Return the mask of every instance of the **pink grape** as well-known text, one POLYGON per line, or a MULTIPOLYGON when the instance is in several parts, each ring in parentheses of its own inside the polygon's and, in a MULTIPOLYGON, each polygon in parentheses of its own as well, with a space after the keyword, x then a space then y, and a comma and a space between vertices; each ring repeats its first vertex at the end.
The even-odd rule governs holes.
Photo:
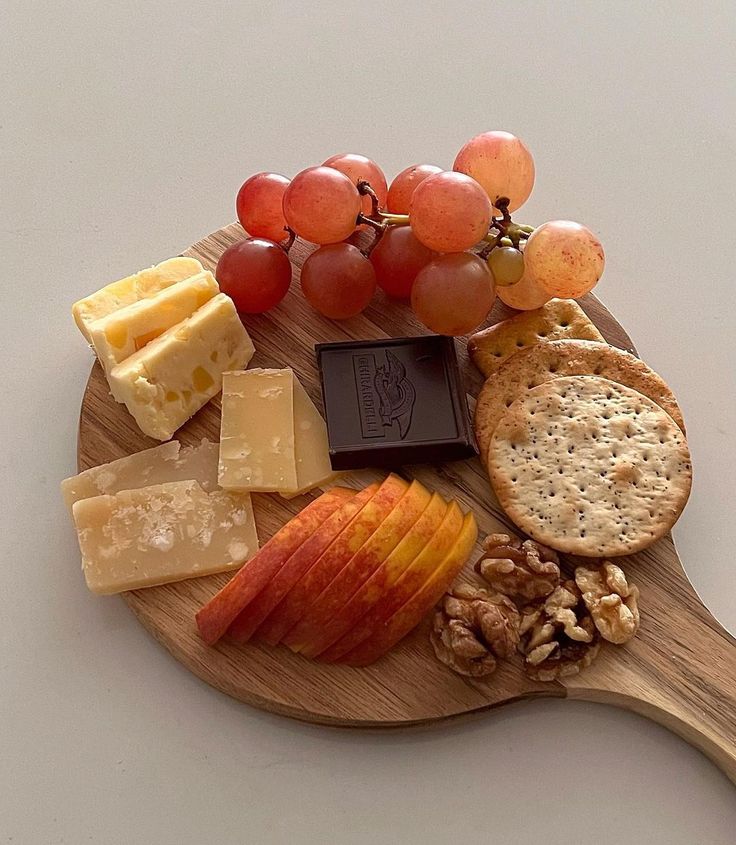
POLYGON ((292 276, 291 264, 284 250, 277 244, 269 240, 258 238, 251 238, 236 243, 225 250, 218 262, 215 275, 221 290, 232 298, 238 311, 242 313, 261 313, 277 305, 288 292, 292 276))
POLYGON ((524 274, 520 280, 514 284, 506 286, 497 286, 496 292, 500 300, 510 307, 519 310, 533 310, 540 307, 552 298, 549 294, 542 290, 524 274))
POLYGON ((604 251, 598 238, 583 225, 569 221, 551 221, 540 226, 529 236, 524 253, 525 272, 538 288, 545 291, 551 297, 578 298, 592 290, 602 275, 605 264, 604 251))
POLYGON ((521 140, 508 132, 490 131, 476 136, 467 142, 460 150, 454 162, 453 169, 471 176, 481 184, 494 204, 501 196, 509 199, 509 211, 513 211, 522 206, 531 193, 535 178, 534 160, 529 150, 521 140))
POLYGON ((491 216, 491 204, 483 188, 473 179, 463 174, 448 171, 426 177, 416 188, 412 196, 409 215, 411 227, 416 238, 428 248, 443 253, 462 252, 479 242, 488 232, 491 216))
POLYGON ((389 187, 387 199, 387 210, 396 214, 409 214, 411 198, 418 184, 429 176, 442 172, 442 168, 429 164, 419 164, 408 167, 400 172, 394 179, 389 187))
POLYGON ((282 242, 287 236, 286 223, 283 212, 283 195, 290 181, 284 176, 274 173, 261 172, 252 176, 244 182, 238 193, 236 201, 237 216, 242 226, 249 235, 282 242))
POLYGON ((376 272, 377 283, 389 296, 404 299, 409 298, 416 277, 419 271, 433 259, 437 257, 437 253, 429 249, 416 239, 409 226, 392 226, 382 236, 379 242, 369 255, 376 272))
POLYGON ((463 252, 439 256, 424 267, 417 275, 411 294, 411 303, 416 315, 426 327, 439 334, 454 336, 464 335, 474 330, 485 320, 495 298, 493 277, 485 261, 470 253, 463 252))
MULTIPOLYGON (((368 181, 378 198, 379 206, 382 210, 386 206, 387 192, 387 183, 385 175, 379 166, 372 160, 362 155, 349 153, 333 155, 324 162, 323 166, 333 168, 343 173, 355 184, 360 180, 368 181)), ((364 195, 362 199, 362 213, 369 217, 372 211, 372 201, 370 196, 364 195)))
POLYGON ((307 301, 318 311, 325 316, 334 319, 345 319, 355 316, 365 309, 374 295, 376 284, 376 278, 373 266, 358 248, 347 242, 322 246, 308 257, 301 270, 301 287, 307 301))
POLYGON ((285 190, 283 201, 283 213, 288 224, 298 236, 313 243, 328 244, 340 242, 349 236, 355 228, 357 217, 361 208, 361 198, 355 186, 348 177, 332 167, 312 167, 298 173, 285 190))

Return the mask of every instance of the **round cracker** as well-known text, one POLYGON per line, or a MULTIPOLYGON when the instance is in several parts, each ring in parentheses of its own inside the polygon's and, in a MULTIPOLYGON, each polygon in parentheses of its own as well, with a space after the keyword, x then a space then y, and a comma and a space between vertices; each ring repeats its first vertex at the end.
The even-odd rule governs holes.
POLYGON ((517 526, 539 542, 563 552, 586 556, 617 556, 636 552, 663 536, 675 522, 687 501, 691 485, 691 464, 686 439, 675 421, 655 402, 629 387, 595 376, 576 376, 555 379, 526 391, 508 409, 496 427, 489 449, 489 475, 500 504, 517 526))
POLYGON ((474 420, 475 430, 481 457, 487 464, 487 452, 495 427, 509 406, 527 390, 559 377, 579 375, 596 375, 629 387, 650 398, 671 416, 683 432, 685 431, 683 417, 674 395, 664 380, 639 359, 629 353, 605 343, 583 340, 564 339, 541 343, 516 353, 503 364, 498 371, 487 379, 478 397, 474 420))

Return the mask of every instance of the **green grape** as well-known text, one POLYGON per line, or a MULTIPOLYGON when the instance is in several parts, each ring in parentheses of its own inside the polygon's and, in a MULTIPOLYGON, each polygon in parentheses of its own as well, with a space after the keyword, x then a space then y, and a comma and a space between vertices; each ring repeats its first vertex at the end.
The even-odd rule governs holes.
POLYGON ((524 259, 521 251, 513 247, 497 247, 491 253, 488 259, 488 265, 492 272, 497 286, 511 286, 520 280, 524 272, 524 259))

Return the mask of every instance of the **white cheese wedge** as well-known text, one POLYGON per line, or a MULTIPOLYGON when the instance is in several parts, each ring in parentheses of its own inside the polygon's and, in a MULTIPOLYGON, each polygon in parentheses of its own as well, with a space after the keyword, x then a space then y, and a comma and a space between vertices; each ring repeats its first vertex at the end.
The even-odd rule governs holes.
POLYGON ((223 382, 219 474, 219 483, 224 489, 269 492, 296 489, 298 485, 294 446, 293 373, 290 369, 253 369, 248 371, 224 373, 223 382))
POLYGON ((293 383, 294 436, 297 479, 296 489, 278 491, 283 497, 290 498, 327 483, 336 478, 338 474, 332 470, 329 455, 329 448, 327 428, 324 420, 298 379, 294 376, 293 383))
POLYGON ((154 295, 163 289, 203 271, 201 263, 194 258, 184 257, 175 257, 120 280, 109 284, 91 295, 76 302, 71 309, 78 327, 87 340, 91 342, 89 327, 92 322, 137 301, 154 295))
POLYGON ((88 587, 93 593, 110 594, 183 580, 238 568, 258 551, 258 543, 250 495, 216 491, 208 494, 194 481, 179 481, 80 500, 73 505, 73 515, 82 555, 82 566, 88 587))
POLYGON ((121 491, 176 481, 195 480, 207 493, 218 489, 217 477, 219 450, 219 445, 204 438, 198 446, 183 446, 174 440, 87 470, 61 482, 62 497, 70 511, 76 501, 101 495, 112 495, 121 491))
POLYGON ((159 440, 168 440, 180 426, 221 390, 223 372, 243 367, 251 360, 254 348, 231 299, 222 292, 208 301, 190 317, 168 330, 112 369, 108 379, 112 394, 117 401, 124 403, 144 434, 159 440))
POLYGON ((89 324, 90 337, 99 361, 108 374, 116 364, 124 360, 170 328, 190 316, 199 308, 219 293, 219 287, 213 275, 207 270, 166 288, 153 295, 123 307, 89 324))

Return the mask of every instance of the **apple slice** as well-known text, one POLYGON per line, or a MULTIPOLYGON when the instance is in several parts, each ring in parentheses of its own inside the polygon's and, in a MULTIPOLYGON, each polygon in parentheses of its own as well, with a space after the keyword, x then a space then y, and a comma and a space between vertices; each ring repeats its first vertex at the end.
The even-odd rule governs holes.
POLYGON ((365 666, 375 661, 389 650, 414 628, 435 605, 455 578, 467 560, 476 542, 478 530, 473 513, 468 513, 464 519, 460 533, 452 547, 435 571, 414 595, 365 641, 343 657, 340 662, 353 666, 365 666))
POLYGON ((197 626, 204 641, 211 645, 217 642, 240 612, 265 586, 284 562, 319 526, 333 512, 356 494, 355 490, 335 486, 308 505, 273 536, 246 565, 241 568, 233 577, 196 615, 197 626))
POLYGON ((282 640, 292 649, 308 657, 313 657, 333 643, 350 625, 350 616, 347 622, 340 612, 354 595, 382 565, 425 511, 431 500, 431 494, 421 483, 415 480, 411 484, 408 491, 375 532, 346 564, 316 599, 297 625, 282 640))
POLYGON ((397 475, 391 474, 386 478, 370 501, 357 516, 337 537, 334 541, 286 595, 256 631, 256 637, 272 645, 277 644, 300 619, 313 602, 379 526, 408 490, 409 484, 397 475))
POLYGON ((448 504, 441 522, 428 543, 396 582, 388 589, 377 603, 339 640, 318 656, 320 660, 326 662, 337 662, 344 656, 369 638, 374 632, 378 630, 415 594, 437 569, 458 538, 463 524, 463 515, 457 502, 453 501, 448 504))
MULTIPOLYGON (((433 493, 425 509, 393 550, 352 595, 327 618, 313 646, 300 652, 308 656, 317 656, 342 639, 375 605, 379 603, 406 571, 428 543, 442 522, 448 506, 439 493, 433 493)), ((346 567, 338 576, 341 580, 348 574, 346 567)), ((334 581, 329 590, 336 586, 334 581)), ((350 569, 355 563, 351 562, 350 569)))
POLYGON ((270 581, 239 614, 228 629, 228 635, 234 642, 243 643, 249 640, 258 627, 281 600, 338 536, 351 522, 378 491, 380 485, 376 483, 363 489, 332 513, 291 555, 278 570, 270 581))
MULTIPOLYGON (((417 521, 386 560, 335 615, 334 620, 328 624, 330 631, 330 647, 333 643, 337 646, 345 641, 347 634, 355 628, 369 612, 376 613, 386 602, 386 598, 394 586, 413 565, 415 560, 430 543, 443 522, 449 506, 438 493, 434 493, 429 504, 417 521), (340 631, 339 636, 334 636, 335 629, 340 631)), ((322 659, 322 654, 331 651, 326 647, 315 653, 322 659)), ((340 653, 344 653, 360 642, 357 640, 340 653)), ((458 535, 456 529, 452 537, 458 535)), ((400 605, 400 600, 396 605, 397 610, 400 605)))

